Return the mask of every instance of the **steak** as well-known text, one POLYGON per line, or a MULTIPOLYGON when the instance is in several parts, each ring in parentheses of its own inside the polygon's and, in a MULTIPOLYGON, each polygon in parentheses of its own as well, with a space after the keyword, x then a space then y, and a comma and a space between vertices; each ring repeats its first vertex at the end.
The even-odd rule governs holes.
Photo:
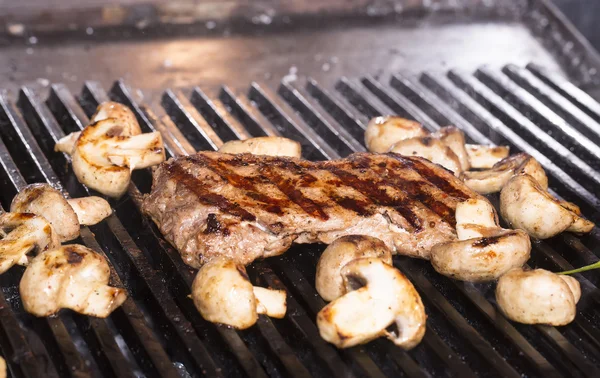
POLYGON ((151 217, 165 237, 181 254, 186 263, 197 268, 215 256, 226 256, 241 264, 248 264, 257 259, 283 254, 293 243, 330 243, 341 236, 353 234, 369 235, 380 239, 396 253, 413 257, 428 259, 430 249, 436 244, 456 239, 454 215, 457 203, 480 196, 468 188, 449 171, 422 158, 404 156, 392 153, 384 154, 356 153, 344 159, 316 162, 292 158, 261 156, 247 154, 235 155, 212 152, 200 152, 194 155, 175 158, 161 164, 154 173, 152 191, 143 200, 142 211, 151 217))

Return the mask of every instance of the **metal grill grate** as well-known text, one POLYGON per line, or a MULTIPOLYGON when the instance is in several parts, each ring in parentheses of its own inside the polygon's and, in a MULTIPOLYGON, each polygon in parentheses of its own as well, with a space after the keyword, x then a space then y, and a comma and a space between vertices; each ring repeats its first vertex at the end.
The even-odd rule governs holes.
MULTIPOLYGON (((314 288, 315 265, 322 246, 296 245, 283 256, 254 263, 248 270, 254 283, 288 290, 288 316, 280 321, 261 316, 257 326, 241 332, 210 324, 200 317, 188 296, 194 273, 138 210, 137 193, 150 191, 150 171, 136 171, 128 196, 111 203, 116 213, 100 224, 83 230, 79 242, 104 253, 113 265, 112 283, 127 287, 131 296, 108 320, 95 319, 68 312, 46 319, 36 319, 23 311, 17 287, 24 268, 16 267, 0 277, 0 347, 13 376, 37 377, 164 376, 353 376, 464 377, 487 376, 595 376, 600 364, 600 280, 595 272, 578 275, 584 293, 576 320, 567 327, 525 326, 507 321, 496 309, 492 284, 475 284, 453 281, 435 273, 427 262, 396 256, 395 263, 420 291, 429 316, 428 330, 421 345, 406 353, 383 339, 349 350, 338 350, 322 340, 313 319, 324 304, 314 288)), ((52 152, 56 140, 85 126, 98 103, 112 99, 132 107, 144 131, 161 130, 169 157, 217 147, 227 140, 266 135, 283 135, 301 142, 305 159, 331 159, 364 150, 363 135, 369 117, 396 113, 422 122, 430 131, 451 123, 464 130, 470 142, 510 145, 513 152, 524 151, 534 156, 547 170, 554 193, 581 206, 585 216, 600 222, 600 149, 600 104, 564 79, 533 64, 525 68, 509 65, 500 70, 481 68, 474 75, 452 71, 446 75, 426 73, 417 77, 400 75, 380 78, 341 79, 330 89, 311 79, 283 81, 275 91, 260 83, 252 83, 248 91, 229 88, 195 88, 185 91, 169 90, 145 104, 120 80, 106 93, 98 83, 87 82, 77 98, 62 84, 53 85, 47 94, 23 87, 16 97, 0 91, 0 204, 6 209, 15 193, 27 183, 47 181, 73 197, 88 195, 88 190, 77 182, 64 155, 52 152)), ((581 239, 569 234, 534 244, 531 265, 560 271, 599 260, 598 229, 581 239)))

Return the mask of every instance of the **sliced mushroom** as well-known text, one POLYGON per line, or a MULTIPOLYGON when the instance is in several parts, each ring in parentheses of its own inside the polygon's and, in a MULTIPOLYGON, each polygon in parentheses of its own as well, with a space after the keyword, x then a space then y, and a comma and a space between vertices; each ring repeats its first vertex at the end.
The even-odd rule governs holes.
POLYGON ((360 258, 371 257, 380 258, 390 266, 392 263, 392 254, 390 250, 383 241, 373 237, 360 235, 349 235, 337 239, 326 248, 318 261, 316 273, 316 289, 323 299, 330 302, 346 293, 341 271, 346 264, 351 261, 360 258))
POLYGON ((7 376, 7 368, 6 363, 4 358, 0 357, 0 378, 6 378, 7 376))
POLYGON ((530 174, 546 191, 548 187, 548 179, 542 167, 534 158, 524 152, 501 160, 490 169, 482 171, 472 171, 464 172, 461 177, 467 186, 479 193, 484 194, 499 192, 506 183, 514 176, 520 174, 530 174))
POLYGON ((144 168, 158 164, 166 159, 161 136, 159 132, 130 136, 124 128, 113 118, 108 118, 97 122, 86 127, 77 141, 72 156, 73 169, 79 181, 89 187, 111 197, 120 197, 127 190, 132 170, 144 168))
POLYGON ((79 130, 78 132, 73 132, 58 140, 54 148, 55 152, 62 152, 71 155, 74 149, 77 140, 81 134, 79 130))
POLYGON ((300 143, 287 138, 275 136, 269 136, 267 137, 259 137, 242 140, 233 140, 225 143, 219 148, 219 152, 234 154, 248 153, 256 155, 281 156, 300 158, 301 156, 301 147, 300 143))
POLYGON ((0 274, 5 272, 16 264, 23 265, 27 265, 29 261, 27 254, 33 251, 37 253, 50 249, 56 248, 60 243, 58 236, 54 231, 46 219, 40 216, 28 213, 2 213, 0 216, 0 229, 5 236, 0 240, 0 274))
POLYGON ((102 102, 97 108, 95 114, 90 118, 90 123, 95 123, 99 121, 111 118, 115 120, 114 122, 122 127, 124 130, 119 132, 115 135, 122 135, 133 136, 141 134, 142 132, 136 117, 132 111, 125 105, 115 102, 109 102, 102 102))
POLYGON ((396 116, 387 116, 383 117, 376 117, 372 119, 367 126, 365 133, 365 144, 370 152, 382 153, 387 151, 396 143, 402 140, 417 137, 427 136, 428 132, 417 122, 396 116))
POLYGON ((417 137, 403 140, 398 142, 391 147, 390 152, 398 153, 407 156, 419 156, 438 164, 455 173, 457 176, 461 174, 462 170, 460 160, 451 148, 438 139, 431 136, 427 136, 423 137, 417 137))
POLYGON ((123 303, 127 296, 125 289, 109 286, 110 268, 104 257, 90 249, 81 245, 73 244, 47 251, 35 257, 27 268, 21 280, 19 289, 25 310, 34 315, 40 317, 49 316, 56 313, 64 307, 86 315, 104 318, 123 303))
POLYGON ((281 318, 285 316, 286 308, 286 291, 254 287, 249 280, 243 265, 238 265, 226 258, 216 258, 205 264, 199 271, 193 283, 192 290, 192 297, 195 305, 204 319, 211 322, 225 324, 240 329, 245 329, 255 324, 258 318, 258 314, 265 314, 272 317, 281 318))
POLYGON ((576 317, 576 305, 581 295, 580 285, 578 281, 572 277, 557 274, 541 269, 526 271, 519 269, 513 269, 499 279, 496 289, 496 300, 502 312, 511 320, 526 324, 545 324, 555 326, 560 326, 568 324, 576 317))
POLYGON ((529 236, 521 230, 508 230, 500 228, 497 224, 494 208, 488 201, 481 199, 470 199, 457 205, 456 217, 458 241, 439 244, 433 247, 431 251, 431 262, 435 270, 441 274, 459 280, 479 282, 494 280, 513 268, 522 266, 529 259, 531 247, 529 236))
POLYGON ((471 167, 465 146, 465 140, 464 133, 459 129, 453 126, 448 126, 440 129, 436 132, 430 135, 436 139, 437 138, 454 152, 458 159, 460 163, 461 171, 468 171, 471 167))
POLYGON ((321 335, 324 339, 340 348, 346 348, 365 343, 382 336, 389 338, 398 346, 407 350, 416 346, 424 336, 426 324, 426 316, 420 296, 407 278, 395 268, 387 264, 381 258, 361 258, 349 262, 341 271, 347 293, 325 306, 317 315, 317 324, 321 335), (397 332, 390 332, 385 329, 394 324, 397 328, 397 332))
POLYGON ((510 150, 508 146, 475 145, 471 144, 465 144, 465 147, 471 167, 477 169, 487 169, 491 168, 500 161, 508 157, 510 150))
POLYGON ((42 216, 48 220, 59 237, 61 242, 69 241, 79 236, 80 224, 85 225, 93 225, 110 215, 112 211, 108 202, 99 197, 86 197, 75 199, 65 199, 61 192, 47 184, 35 183, 37 184, 31 184, 21 190, 13 199, 11 206, 11 212, 22 212, 31 213, 42 216))
POLYGON ((500 211, 502 218, 506 220, 511 228, 523 229, 530 235, 538 239, 546 239, 554 236, 564 231, 583 233, 589 232, 595 227, 593 223, 581 217, 577 214, 573 204, 561 202, 552 197, 532 176, 524 174, 512 177, 500 192, 500 211))

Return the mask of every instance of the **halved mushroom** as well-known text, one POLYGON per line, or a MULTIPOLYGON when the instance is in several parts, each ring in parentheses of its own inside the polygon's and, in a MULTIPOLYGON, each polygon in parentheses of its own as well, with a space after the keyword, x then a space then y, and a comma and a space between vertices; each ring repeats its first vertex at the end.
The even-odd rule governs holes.
POLYGON ((513 268, 522 266, 529 259, 531 247, 529 236, 523 230, 508 230, 500 228, 497 224, 495 210, 489 202, 483 199, 470 199, 457 205, 456 212, 456 217, 458 241, 439 244, 434 246, 431 251, 431 263, 436 271, 446 276, 460 280, 477 282, 494 280, 513 268))
POLYGON ((21 280, 19 288, 25 310, 34 315, 40 317, 49 316, 56 313, 64 307, 86 315, 105 318, 125 301, 127 295, 124 289, 109 286, 110 268, 104 257, 90 249, 81 245, 73 244, 47 251, 35 257, 28 266, 21 280))
MULTIPOLYGON (((120 125, 123 130, 114 134, 119 135, 132 136, 141 134, 142 131, 136 118, 132 111, 126 106, 122 104, 114 102, 104 102, 98 106, 95 113, 90 119, 90 123, 94 123, 102 120, 111 118, 114 119, 116 124, 120 125)), ((75 147, 75 143, 81 134, 80 130, 79 132, 73 132, 62 138, 57 142, 54 149, 58 152, 63 152, 71 155, 75 147)))
POLYGON ((384 116, 371 119, 367 126, 365 133, 365 144, 370 152, 382 153, 387 151, 396 143, 402 140, 417 137, 427 136, 428 132, 424 129, 422 125, 417 122, 396 116, 384 116))
POLYGON ((0 357, 0 378, 6 378, 7 376, 7 368, 6 363, 4 358, 0 357))
POLYGON ((60 243, 58 236, 54 231, 46 219, 40 216, 28 213, 0 213, 0 229, 4 236, 0 241, 0 275, 16 264, 23 265, 27 265, 29 261, 27 254, 33 251, 37 253, 50 249, 56 248, 60 243))
POLYGON ((483 145, 465 144, 465 147, 471 167, 477 169, 487 169, 491 168, 500 161, 508 157, 510 150, 508 146, 499 146, 483 145))
POLYGON ((462 170, 460 160, 453 150, 437 138, 430 136, 423 137, 417 137, 403 140, 396 143, 388 151, 407 156, 420 156, 434 163, 438 164, 451 171, 457 176, 461 174, 462 170))
POLYGON ((11 206, 11 212, 31 213, 42 216, 48 220, 59 237, 61 242, 69 241, 79 236, 80 224, 87 225, 93 225, 110 215, 112 211, 109 204, 103 199, 99 197, 87 197, 67 200, 62 193, 51 186, 47 184, 35 183, 37 184, 31 184, 22 189, 13 199, 11 206))
POLYGON ((460 163, 461 171, 466 171, 471 168, 471 167, 465 146, 465 137, 463 132, 459 129, 453 126, 448 126, 440 129, 436 132, 431 134, 432 137, 437 138, 454 152, 458 159, 460 163))
POLYGON ((546 191, 548 187, 548 180, 544 170, 538 162, 528 154, 521 153, 501 160, 497 163, 489 170, 464 172, 461 177, 467 186, 479 193, 484 194, 499 192, 502 188, 513 176, 521 174, 530 174, 546 191))
POLYGON ((579 233, 587 233, 593 229, 594 224, 578 215, 579 209, 573 204, 559 201, 550 195, 532 176, 524 174, 516 176, 509 180, 502 190, 500 196, 500 211, 502 218, 506 220, 510 227, 524 230, 530 235, 538 239, 546 239, 554 236, 564 231, 569 231, 579 233))
POLYGON ((265 314, 271 317, 284 318, 286 310, 286 291, 254 287, 249 280, 244 266, 236 264, 232 260, 225 258, 215 258, 204 265, 199 271, 193 283, 192 290, 192 297, 195 305, 204 319, 211 322, 225 324, 240 329, 245 329, 255 324, 258 318, 258 314, 265 314))
POLYGON ((259 137, 242 140, 233 140, 225 143, 219 148, 219 152, 233 154, 249 153, 256 155, 283 156, 299 158, 301 157, 301 147, 300 143, 287 138, 275 136, 268 136, 266 137, 259 137))
POLYGON ((379 337, 384 336, 391 340, 398 346, 407 350, 416 346, 424 336, 427 317, 420 297, 411 283, 402 273, 379 258, 361 258, 349 262, 341 271, 347 293, 325 306, 317 315, 317 324, 322 338, 340 348, 346 348, 365 343, 379 337), (398 331, 390 332, 385 330, 394 323, 398 331))
POLYGON ((346 293, 341 271, 346 264, 351 261, 360 258, 370 257, 381 258, 387 265, 392 265, 392 253, 382 240, 373 237, 360 235, 349 235, 337 239, 326 248, 318 261, 316 273, 316 289, 323 299, 330 302, 346 293))
POLYGON ((513 269, 499 279, 496 289, 496 300, 502 312, 511 320, 526 324, 543 324, 555 326, 560 326, 568 324, 576 317, 576 305, 581 295, 580 284, 574 277, 560 275, 541 269, 526 271, 519 269, 513 269))
POLYGON ((132 136, 127 134, 125 129, 113 117, 99 121, 86 127, 76 142, 72 157, 73 169, 79 181, 87 186, 108 196, 118 198, 126 192, 130 179, 132 170, 144 168, 161 163, 165 158, 165 153, 161 136, 159 132, 150 133, 132 136))

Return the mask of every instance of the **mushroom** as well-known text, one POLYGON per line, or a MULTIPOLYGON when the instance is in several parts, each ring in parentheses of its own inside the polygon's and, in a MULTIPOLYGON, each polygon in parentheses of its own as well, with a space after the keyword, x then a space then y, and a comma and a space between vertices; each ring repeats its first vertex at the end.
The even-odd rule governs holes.
POLYGON ((67 308, 86 315, 104 318, 110 314, 125 301, 127 295, 124 289, 109 286, 110 268, 104 257, 90 249, 81 245, 74 244, 62 246, 58 248, 41 253, 33 259, 27 268, 21 280, 19 288, 24 307, 27 312, 39 317, 49 316, 55 314, 62 308, 67 308))
POLYGON ((580 284, 575 278, 556 274, 543 269, 538 269, 527 271, 520 269, 513 269, 501 277, 498 282, 495 293, 497 302, 500 309, 508 318, 514 321, 526 324, 543 324, 555 326, 560 326, 568 324, 576 317, 576 305, 581 295, 580 284))
POLYGON ((219 152, 233 154, 249 153, 256 155, 283 156, 299 158, 301 157, 301 147, 300 143, 287 138, 275 136, 268 136, 266 137, 259 137, 242 140, 233 140, 225 143, 219 148, 219 152))
POLYGON ((458 159, 460 163, 461 171, 466 171, 470 169, 470 164, 466 149, 465 148, 465 140, 464 133, 459 129, 453 126, 448 126, 440 129, 436 132, 430 135, 433 137, 438 139, 447 146, 454 152, 458 159))
MULTIPOLYGON (((134 114, 129 108, 122 104, 114 102, 105 102, 98 105, 95 113, 91 118, 90 123, 94 123, 109 118, 115 119, 115 123, 119 124, 124 129, 119 135, 130 135, 128 136, 138 135, 142 132, 138 122, 134 114)), ((73 132, 62 138, 57 142, 54 149, 58 152, 63 152, 68 154, 72 154, 75 144, 81 134, 81 130, 77 132, 73 132)))
POLYGON ((384 116, 372 118, 367 126, 365 133, 365 144, 370 152, 382 153, 388 151, 393 145, 399 141, 410 138, 426 136, 429 133, 417 122, 397 116, 384 116))
POLYGON ((76 142, 72 157, 73 169, 79 181, 87 186, 108 196, 117 198, 124 194, 127 189, 130 179, 132 170, 144 168, 158 164, 166 159, 161 136, 159 132, 136 135, 130 135, 128 130, 113 118, 107 118, 91 124, 84 129, 76 142))
POLYGON ((392 253, 382 240, 373 237, 360 235, 349 235, 337 239, 326 248, 318 261, 316 273, 316 289, 323 299, 330 302, 346 293, 342 276, 340 272, 347 263, 355 259, 368 257, 381 258, 387 265, 392 265, 392 253))
POLYGON ((211 322, 225 324, 238 329, 245 329, 255 324, 258 318, 258 314, 263 314, 277 318, 284 318, 286 311, 286 292, 282 290, 277 290, 255 287, 250 282, 243 265, 239 265, 227 258, 215 258, 204 265, 199 271, 193 283, 192 290, 192 297, 195 305, 204 319, 211 322))
POLYGON ((365 343, 379 337, 384 336, 391 340, 398 346, 407 350, 416 346, 424 336, 427 317, 419 295, 411 283, 402 273, 379 258, 360 258, 350 262, 342 268, 341 273, 347 293, 325 306, 317 315, 317 324, 322 338, 340 348, 346 348, 365 343), (389 325, 395 325, 398 331, 387 331, 389 325))
POLYGON ((38 215, 27 213, 15 213, 5 212, 0 215, 0 227, 3 237, 0 241, 0 275, 16 264, 23 265, 27 265, 29 261, 27 254, 32 251, 39 252, 55 248, 61 244, 58 237, 46 219, 38 215))
POLYGON ((99 197, 87 197, 67 200, 62 193, 47 184, 36 183, 38 184, 31 184, 22 189, 13 199, 11 205, 11 212, 31 213, 42 216, 51 224, 54 230, 58 235, 61 242, 72 240, 79 236, 80 224, 87 225, 93 225, 110 215, 112 211, 109 204, 103 199, 99 197))
POLYGON ((524 230, 530 235, 538 239, 546 239, 554 236, 564 231, 569 231, 579 233, 588 233, 595 227, 593 223, 581 217, 579 208, 574 204, 559 201, 551 196, 532 176, 524 174, 512 177, 500 192, 500 211, 502 218, 506 220, 510 227, 524 230))
POLYGON ((516 155, 503 159, 497 163, 489 170, 464 172, 461 176, 466 185, 475 191, 481 194, 487 194, 499 192, 502 188, 513 176, 524 173, 532 176, 546 191, 548 187, 548 179, 542 167, 534 158, 524 152, 516 155))
POLYGON ((509 156, 509 146, 503 146, 479 145, 469 144, 465 144, 465 147, 471 167, 477 169, 487 169, 492 168, 495 164, 509 156))
POLYGON ((6 378, 7 376, 7 368, 6 363, 4 358, 0 357, 0 378, 6 378))
POLYGON ((424 137, 417 137, 403 140, 396 143, 390 148, 390 152, 398 153, 407 156, 419 156, 438 164, 453 172, 458 176, 462 171, 460 160, 453 150, 440 140, 432 136, 426 136, 424 137))
POLYGON ((456 212, 456 225, 458 240, 436 245, 431 249, 431 263, 436 271, 446 276, 460 280, 478 282, 494 280, 513 268, 522 266, 529 259, 531 247, 529 236, 523 230, 508 230, 500 228, 497 224, 495 210, 489 202, 483 199, 470 199, 457 205, 456 212))

